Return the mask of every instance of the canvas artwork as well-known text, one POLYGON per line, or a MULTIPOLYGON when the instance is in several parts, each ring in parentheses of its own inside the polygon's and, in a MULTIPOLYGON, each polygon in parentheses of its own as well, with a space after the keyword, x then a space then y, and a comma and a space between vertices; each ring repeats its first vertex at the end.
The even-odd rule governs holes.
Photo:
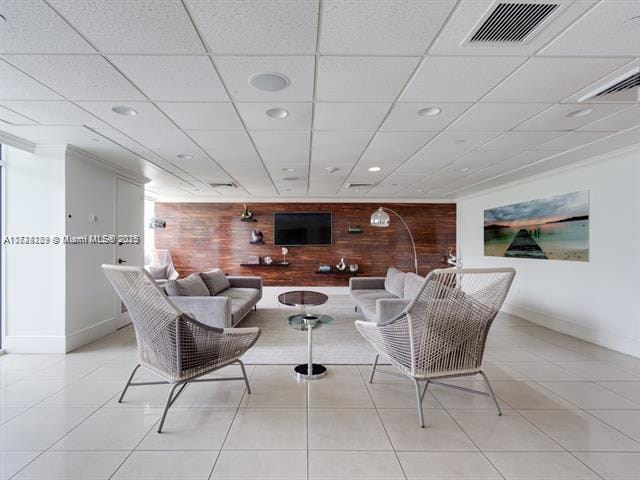
POLYGON ((544 198, 484 210, 484 248, 485 256, 491 256, 556 260, 589 261, 589 191, 580 191, 544 198))

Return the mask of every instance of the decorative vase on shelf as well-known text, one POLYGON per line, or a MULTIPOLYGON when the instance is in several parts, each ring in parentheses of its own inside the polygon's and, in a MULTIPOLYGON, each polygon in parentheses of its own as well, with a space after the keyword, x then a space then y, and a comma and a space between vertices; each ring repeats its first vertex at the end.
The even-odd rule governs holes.
POLYGON ((339 262, 336 266, 337 270, 342 271, 344 271, 346 267, 345 259, 346 258, 342 257, 339 262))
POLYGON ((271 264, 273 260, 272 261, 272 257, 268 256, 267 255, 264 259, 264 263, 268 265, 270 265, 271 264))
POLYGON ((261 231, 254 229, 251 235, 253 243, 254 242, 262 242, 263 240, 263 234, 261 231))
POLYGON ((359 266, 356 262, 356 264, 350 264, 349 267, 349 271, 353 273, 357 272, 359 268, 359 266))
POLYGON ((243 207, 243 209, 241 213, 241 219, 244 220, 252 219, 253 217, 253 213, 251 212, 246 204, 244 204, 243 207))
POLYGON ((287 247, 282 247, 281 251, 283 255, 283 259, 282 264, 284 265, 288 264, 287 259, 286 261, 286 256, 288 253, 289 252, 287 247))

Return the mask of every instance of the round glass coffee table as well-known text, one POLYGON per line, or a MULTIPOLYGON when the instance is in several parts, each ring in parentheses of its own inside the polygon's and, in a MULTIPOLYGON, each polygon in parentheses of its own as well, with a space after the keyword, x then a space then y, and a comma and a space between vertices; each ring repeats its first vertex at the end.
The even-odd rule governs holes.
POLYGON ((297 365, 294 370, 299 378, 312 379, 323 378, 326 374, 326 366, 312 363, 312 333, 314 328, 319 326, 324 323, 329 323, 334 320, 327 315, 306 313, 307 306, 316 307, 325 304, 328 299, 327 295, 319 292, 298 290, 283 293, 278 296, 278 300, 280 304, 296 307, 300 309, 300 313, 288 317, 288 323, 294 328, 308 331, 308 360, 306 364, 297 365))

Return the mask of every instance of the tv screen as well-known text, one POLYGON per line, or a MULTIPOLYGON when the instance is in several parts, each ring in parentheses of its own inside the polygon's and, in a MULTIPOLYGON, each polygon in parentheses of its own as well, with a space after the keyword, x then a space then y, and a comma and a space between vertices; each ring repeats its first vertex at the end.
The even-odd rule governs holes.
POLYGON ((332 241, 332 218, 331 213, 296 213, 274 213, 274 233, 275 245, 286 246, 315 245, 331 245, 332 241))

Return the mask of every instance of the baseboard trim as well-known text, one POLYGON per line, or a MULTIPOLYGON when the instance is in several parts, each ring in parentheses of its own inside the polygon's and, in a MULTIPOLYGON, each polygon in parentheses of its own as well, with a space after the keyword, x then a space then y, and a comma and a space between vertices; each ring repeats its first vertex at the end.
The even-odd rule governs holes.
POLYGON ((65 353, 70 352, 101 338, 115 331, 120 327, 121 319, 112 317, 67 335, 65 339, 65 353))
POLYGON ((589 327, 544 313, 537 310, 507 303, 504 303, 502 310, 506 313, 511 314, 558 332, 566 334, 591 343, 629 355, 640 358, 640 341, 589 327))
POLYGON ((16 336, 8 335, 3 338, 4 347, 8 353, 32 353, 36 354, 49 353, 66 353, 64 336, 16 336))

